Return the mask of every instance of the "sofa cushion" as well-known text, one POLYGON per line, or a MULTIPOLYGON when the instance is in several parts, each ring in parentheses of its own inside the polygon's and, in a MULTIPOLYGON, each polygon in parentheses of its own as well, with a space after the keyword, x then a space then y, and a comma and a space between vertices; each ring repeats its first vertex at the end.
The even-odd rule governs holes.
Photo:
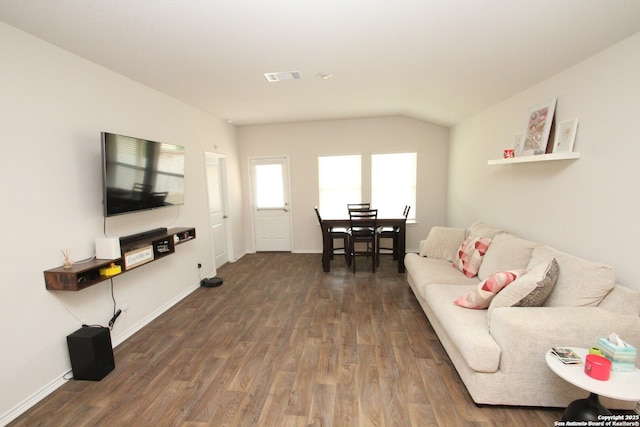
POLYGON ((421 257, 418 254, 410 253, 405 256, 405 265, 407 274, 414 283, 418 289, 426 285, 434 284, 467 285, 477 285, 480 281, 477 277, 469 278, 456 269, 452 268, 452 263, 445 260, 421 257))
POLYGON ((456 258, 453 262, 453 267, 463 272, 468 277, 473 277, 477 275, 482 259, 491 243, 491 239, 472 235, 470 235, 462 244, 458 250, 456 258))
POLYGON ((454 303, 462 307, 473 309, 487 309, 493 298, 504 288, 514 281, 518 277, 526 272, 526 270, 512 270, 495 273, 481 282, 473 289, 466 292, 455 300, 454 303))
POLYGON ((437 227, 432 227, 426 240, 420 250, 420 256, 447 260, 452 263, 456 257, 457 251, 462 243, 465 239, 466 230, 461 228, 437 227))
POLYGON ((558 264, 554 258, 550 263, 542 263, 519 277, 508 286, 491 301, 487 314, 487 319, 490 323, 492 311, 496 308, 501 307, 526 307, 541 306, 550 294, 559 276, 559 269, 558 264))
POLYGON ((528 268, 546 262, 550 262, 553 257, 557 260, 560 272, 557 282, 551 293, 545 302, 543 306, 597 306, 615 285, 615 272, 613 268, 602 263, 588 261, 562 252, 548 246, 540 246, 535 248, 528 268))
POLYGON ((484 237, 492 239, 497 235, 505 232, 504 230, 491 226, 481 221, 477 221, 469 227, 469 234, 481 237, 484 237))
POLYGON ((478 276, 482 281, 497 272, 516 269, 526 269, 532 256, 533 249, 541 244, 525 240, 508 233, 500 233, 494 237, 483 259, 478 272, 478 276))
POLYGON ((602 308, 618 314, 623 314, 636 316, 640 316, 640 292, 618 284, 611 290, 598 306, 602 308))
POLYGON ((452 302, 459 294, 461 290, 471 290, 474 286, 464 286, 466 287, 433 284, 423 288, 421 295, 426 302, 436 318, 440 321, 441 325, 452 344, 456 346, 469 368, 478 372, 492 373, 498 370, 500 360, 501 350, 489 332, 489 326, 486 320, 486 310, 470 310, 457 306, 452 302))

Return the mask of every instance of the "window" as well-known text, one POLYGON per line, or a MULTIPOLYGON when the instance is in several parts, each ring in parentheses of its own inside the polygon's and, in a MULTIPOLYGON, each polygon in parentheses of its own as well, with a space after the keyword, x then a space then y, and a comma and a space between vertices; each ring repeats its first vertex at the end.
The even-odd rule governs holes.
POLYGON ((399 217, 402 213, 405 205, 412 206, 408 218, 415 219, 416 205, 416 189, 417 153, 396 153, 392 154, 373 154, 371 160, 372 180, 371 182, 372 192, 371 203, 378 209, 379 217, 399 217))
POLYGON ((324 217, 344 217, 347 211, 346 207, 348 203, 361 203, 361 155, 348 155, 346 156, 324 156, 318 158, 319 182, 319 206, 321 213, 324 217))

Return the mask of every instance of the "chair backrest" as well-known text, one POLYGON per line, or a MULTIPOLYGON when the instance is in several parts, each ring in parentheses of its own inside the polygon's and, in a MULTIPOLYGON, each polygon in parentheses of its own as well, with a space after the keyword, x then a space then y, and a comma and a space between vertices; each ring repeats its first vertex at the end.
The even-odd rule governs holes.
POLYGON ((368 229, 371 231, 375 231, 377 224, 377 209, 370 209, 366 210, 353 210, 349 211, 351 228, 361 230, 368 229))
POLYGON ((319 224, 322 225, 322 220, 317 206, 314 207, 314 208, 319 224))
POLYGON ((348 211, 350 212, 356 210, 369 210, 370 208, 370 203, 350 203, 352 204, 347 204, 348 211))
POLYGON ((406 205, 404 209, 403 215, 405 219, 405 222, 407 218, 411 207, 410 205, 406 205))

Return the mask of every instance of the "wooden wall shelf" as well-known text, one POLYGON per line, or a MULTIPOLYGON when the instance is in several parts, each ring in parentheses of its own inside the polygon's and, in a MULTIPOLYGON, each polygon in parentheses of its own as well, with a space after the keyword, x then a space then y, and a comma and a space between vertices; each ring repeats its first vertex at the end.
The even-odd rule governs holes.
MULTIPOLYGON (((113 260, 101 259, 96 259, 86 262, 74 264, 70 268, 58 267, 44 271, 45 285, 47 290, 79 291, 93 285, 125 273, 141 265, 136 265, 127 269, 124 256, 113 260), (100 275, 100 269, 110 266, 112 264, 121 266, 121 273, 109 276, 100 275)), ((154 256, 152 262, 175 252, 175 246, 196 238, 195 228, 184 227, 169 229, 164 233, 156 234, 122 244, 121 249, 123 254, 132 250, 150 245, 154 246, 154 256), (155 242, 161 242, 163 247, 162 251, 156 251, 155 242)))
POLYGON ((517 157, 496 159, 492 160, 488 160, 488 165, 498 165, 519 163, 536 162, 544 161, 565 160, 574 160, 580 158, 580 152, 570 152, 568 153, 553 153, 537 155, 517 157))

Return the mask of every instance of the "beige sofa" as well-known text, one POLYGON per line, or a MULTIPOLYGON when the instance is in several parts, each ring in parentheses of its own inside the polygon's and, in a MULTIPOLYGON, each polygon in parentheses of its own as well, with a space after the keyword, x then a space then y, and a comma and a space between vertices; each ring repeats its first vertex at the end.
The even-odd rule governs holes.
MULTIPOLYGON (((615 283, 615 270, 603 264, 584 260, 539 243, 525 240, 479 221, 467 230, 435 226, 421 245, 419 254, 409 253, 405 258, 407 280, 473 400, 478 404, 564 407, 573 400, 586 397, 588 393, 562 380, 547 367, 544 354, 553 346, 595 347, 597 337, 604 337, 614 332, 635 347, 640 348, 640 292, 615 283), (466 308, 455 304, 464 295, 477 295, 479 284, 486 279, 493 281, 502 271, 515 271, 518 275, 515 280, 495 295, 487 309, 466 308), (481 260, 477 276, 469 277, 453 266, 460 246, 469 237, 480 237, 491 240, 481 260), (536 293, 543 301, 527 301, 536 293)), ((602 398, 603 404, 613 409, 632 409, 636 403, 602 398)))

